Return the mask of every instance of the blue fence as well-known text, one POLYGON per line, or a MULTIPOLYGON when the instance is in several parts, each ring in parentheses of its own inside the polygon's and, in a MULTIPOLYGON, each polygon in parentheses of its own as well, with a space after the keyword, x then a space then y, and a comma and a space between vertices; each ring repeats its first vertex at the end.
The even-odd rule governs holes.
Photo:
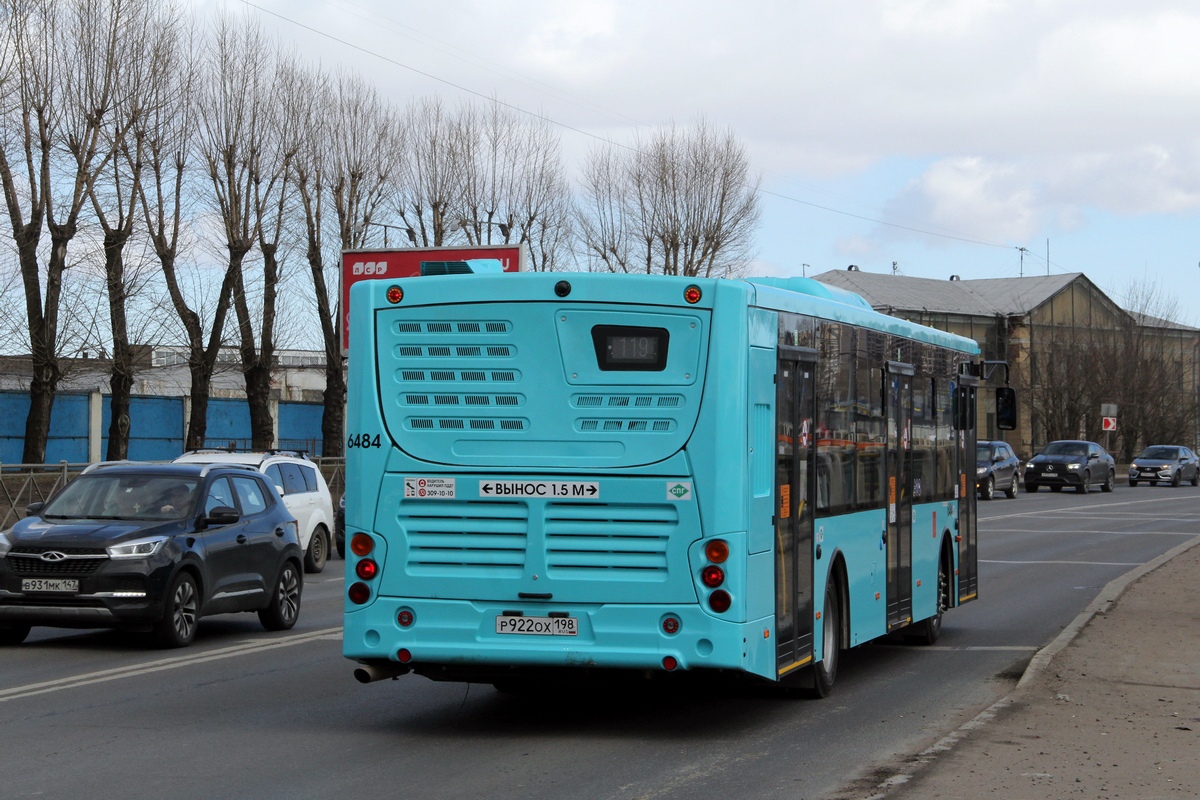
MULTIPOLYGON (((185 434, 184 399, 179 397, 134 396, 131 400, 129 458, 135 460, 163 460, 173 458, 182 452, 185 434)), ((60 393, 55 398, 45 461, 52 464, 61 461, 80 464, 89 461, 90 395, 60 393)), ((322 455, 321 424, 323 405, 310 403, 278 402, 278 447, 305 450, 314 456, 322 455)), ((248 449, 251 438, 249 411, 245 399, 209 398, 206 446, 248 449)), ((20 463, 23 455, 24 429, 30 405, 28 393, 0 391, 0 463, 20 463)), ((101 418, 99 430, 101 459, 106 454, 111 416, 110 398, 106 395, 101 398, 101 418)))

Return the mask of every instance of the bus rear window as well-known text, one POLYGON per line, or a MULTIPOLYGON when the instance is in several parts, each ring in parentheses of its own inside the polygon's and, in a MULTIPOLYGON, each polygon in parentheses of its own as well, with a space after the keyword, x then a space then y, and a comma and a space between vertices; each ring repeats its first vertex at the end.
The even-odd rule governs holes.
POLYGON ((666 367, 670 332, 663 328, 599 325, 593 327, 591 331, 599 369, 603 371, 662 371, 666 367))

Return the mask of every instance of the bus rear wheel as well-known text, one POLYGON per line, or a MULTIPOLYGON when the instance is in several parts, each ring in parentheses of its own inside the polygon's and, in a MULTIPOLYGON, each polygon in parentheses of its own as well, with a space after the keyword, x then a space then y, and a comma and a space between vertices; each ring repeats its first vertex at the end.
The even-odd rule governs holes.
POLYGON ((949 582, 945 558, 939 561, 936 614, 913 625, 905 635, 906 640, 919 645, 925 646, 934 645, 940 636, 944 612, 948 608, 949 592, 949 582))
POLYGON ((831 579, 826 586, 822 617, 823 659, 812 666, 810 696, 817 699, 826 697, 831 693, 836 679, 839 656, 841 648, 841 628, 840 619, 841 613, 837 583, 831 579))

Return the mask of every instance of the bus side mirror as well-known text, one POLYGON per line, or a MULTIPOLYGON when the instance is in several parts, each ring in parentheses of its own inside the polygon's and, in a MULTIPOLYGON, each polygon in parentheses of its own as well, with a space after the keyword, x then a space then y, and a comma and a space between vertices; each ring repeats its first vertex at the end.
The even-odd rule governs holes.
POLYGON ((1001 430, 1014 430, 1017 426, 1017 412, 1016 391, 1010 387, 999 387, 995 389, 996 411, 996 427, 1001 430))

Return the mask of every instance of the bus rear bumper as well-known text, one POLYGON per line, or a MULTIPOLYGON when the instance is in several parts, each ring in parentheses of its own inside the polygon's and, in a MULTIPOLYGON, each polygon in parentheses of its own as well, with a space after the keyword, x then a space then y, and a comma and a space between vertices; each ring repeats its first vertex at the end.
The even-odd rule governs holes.
POLYGON ((659 670, 725 669, 743 671, 774 678, 773 617, 742 623, 717 619, 697 605, 547 605, 513 604, 379 597, 366 608, 344 615, 343 652, 347 658, 369 664, 398 661, 419 674, 441 673, 451 680, 466 680, 456 675, 484 675, 527 667, 534 673, 542 669, 659 670), (523 617, 552 619, 563 614, 575 620, 575 635, 497 633, 497 618, 513 617, 516 611, 523 617), (410 625, 402 626, 398 620, 402 611, 412 615, 410 625))

